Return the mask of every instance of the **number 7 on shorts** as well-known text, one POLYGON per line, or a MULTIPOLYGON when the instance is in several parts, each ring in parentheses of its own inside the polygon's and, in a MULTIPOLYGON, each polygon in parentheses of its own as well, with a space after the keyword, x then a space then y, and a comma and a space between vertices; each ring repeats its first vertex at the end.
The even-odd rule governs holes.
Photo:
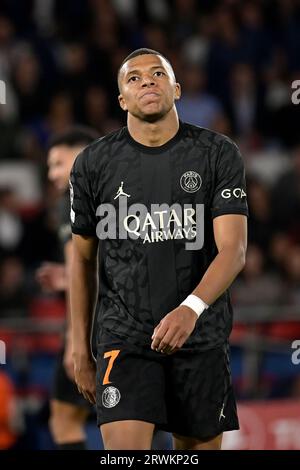
POLYGON ((120 350, 113 350, 104 353, 104 359, 110 358, 107 366, 103 381, 103 385, 106 385, 111 383, 109 380, 109 378, 114 362, 119 354, 120 352, 120 350))

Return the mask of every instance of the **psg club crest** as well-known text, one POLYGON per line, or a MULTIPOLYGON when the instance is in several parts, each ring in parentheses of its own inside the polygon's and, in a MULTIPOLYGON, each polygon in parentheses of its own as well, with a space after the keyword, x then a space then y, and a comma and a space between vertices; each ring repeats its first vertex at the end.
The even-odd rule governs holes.
POLYGON ((185 191, 189 193, 193 193, 199 190, 202 184, 202 180, 200 176, 197 172, 191 170, 186 172, 181 176, 180 181, 181 188, 185 191))
POLYGON ((121 397, 120 391, 115 387, 111 386, 105 388, 102 395, 102 402, 104 407, 109 408, 115 407, 119 402, 121 397))

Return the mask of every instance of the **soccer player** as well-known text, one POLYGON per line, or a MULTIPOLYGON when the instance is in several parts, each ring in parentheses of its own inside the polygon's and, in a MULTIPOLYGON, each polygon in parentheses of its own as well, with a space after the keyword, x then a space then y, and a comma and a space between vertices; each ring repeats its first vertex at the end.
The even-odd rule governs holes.
POLYGON ((71 307, 74 349, 75 380, 81 393, 97 407, 98 422, 106 449, 150 449, 154 428, 172 432, 175 449, 220 449, 223 432, 239 428, 230 373, 228 339, 232 326, 232 311, 228 289, 245 263, 247 209, 243 162, 237 146, 223 135, 179 121, 175 105, 180 96, 180 86, 176 81, 171 64, 161 53, 147 49, 139 49, 130 54, 122 63, 118 72, 119 102, 122 109, 127 112, 127 126, 102 138, 90 145, 77 157, 71 173, 72 201, 71 217, 74 246, 71 279, 71 307), (96 363, 90 350, 90 331, 97 294, 97 265, 99 272, 98 346, 96 363))
MULTIPOLYGON (((62 194, 59 206, 59 215, 60 219, 59 236, 64 254, 65 264, 51 263, 45 263, 37 273, 37 278, 42 286, 48 290, 66 292, 67 303, 69 299, 69 288, 68 275, 72 253, 72 243, 70 221, 70 209, 69 182, 70 172, 76 156, 83 148, 96 139, 98 135, 94 130, 81 126, 74 126, 65 132, 55 136, 50 143, 48 151, 48 178, 62 194)), ((91 410, 87 402, 79 393, 74 380, 74 367, 72 355, 71 329, 70 318, 67 305, 67 317, 65 337, 63 348, 58 358, 54 380, 54 388, 50 406, 50 429, 54 440, 59 449, 86 449, 86 438, 84 430, 84 424, 91 410)))

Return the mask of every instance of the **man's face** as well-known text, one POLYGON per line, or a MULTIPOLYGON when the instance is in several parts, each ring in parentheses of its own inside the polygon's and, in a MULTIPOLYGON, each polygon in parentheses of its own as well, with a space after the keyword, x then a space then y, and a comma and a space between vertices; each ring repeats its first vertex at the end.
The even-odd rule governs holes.
POLYGON ((64 192, 68 187, 68 183, 73 163, 76 157, 81 150, 81 147, 70 147, 66 145, 58 145, 51 148, 48 155, 48 176, 49 180, 53 183, 58 190, 64 192))
POLYGON ((180 85, 176 83, 173 71, 168 62, 161 56, 149 54, 145 54, 133 58, 126 62, 121 69, 119 77, 119 82, 120 90, 119 101, 121 108, 139 119, 150 122, 154 122, 168 113, 174 105, 174 101, 180 98, 180 85))

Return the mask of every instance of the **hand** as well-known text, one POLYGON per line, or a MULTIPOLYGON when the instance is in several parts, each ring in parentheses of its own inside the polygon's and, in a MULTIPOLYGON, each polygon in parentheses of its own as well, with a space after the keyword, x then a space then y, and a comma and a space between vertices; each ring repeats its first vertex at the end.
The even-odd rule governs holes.
POLYGON ((66 338, 66 342, 63 360, 63 364, 68 377, 74 382, 75 381, 74 368, 74 363, 72 345, 71 335, 67 332, 66 338))
POLYGON ((36 278, 43 290, 50 292, 60 291, 64 291, 67 286, 67 279, 65 267, 63 263, 58 263, 46 262, 37 270, 36 274, 36 278))
POLYGON ((73 354, 74 362, 74 372, 75 380, 78 390, 84 397, 87 400, 94 405, 96 402, 96 362, 92 354, 73 354))
POLYGON ((182 347, 185 342, 194 330, 196 322, 198 318, 197 314, 193 310, 186 306, 180 306, 175 309, 166 315, 156 327, 152 336, 152 340, 151 348, 156 351, 168 354, 172 354, 182 347))

